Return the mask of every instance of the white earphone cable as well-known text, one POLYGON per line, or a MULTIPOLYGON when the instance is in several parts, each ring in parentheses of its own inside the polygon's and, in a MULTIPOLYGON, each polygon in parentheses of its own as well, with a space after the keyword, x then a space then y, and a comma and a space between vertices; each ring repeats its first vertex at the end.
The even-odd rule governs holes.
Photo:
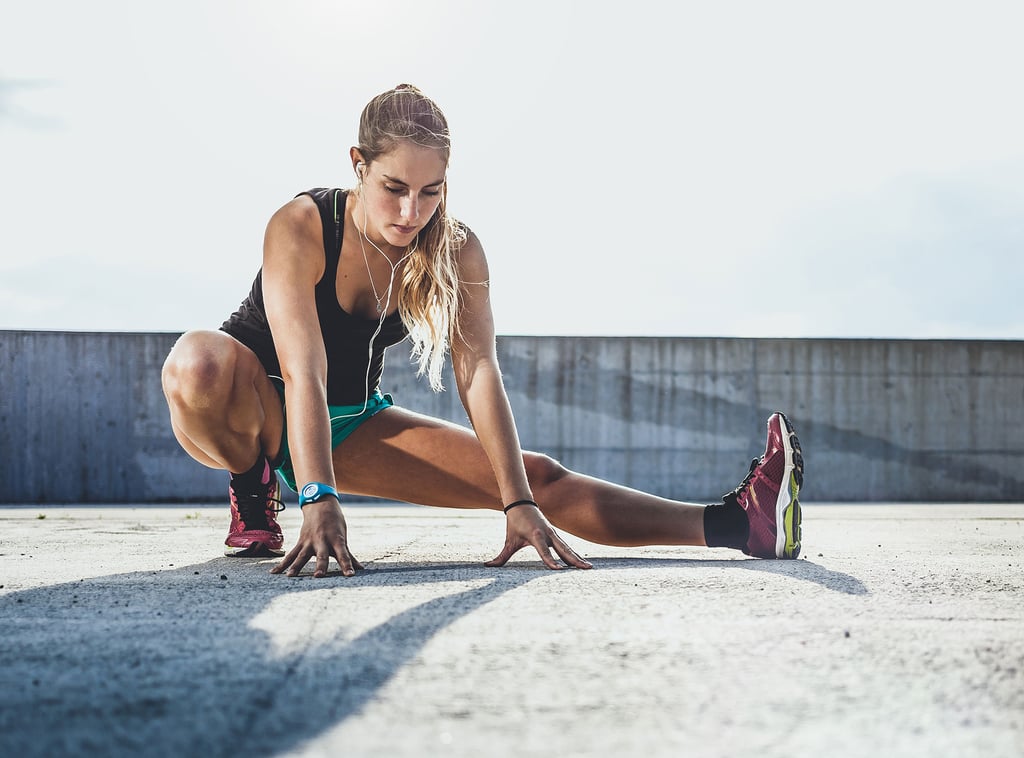
MULTIPOLYGON (((368 408, 369 398, 369 378, 373 360, 373 345, 382 330, 383 324, 387 317, 394 285, 395 274, 399 266, 418 250, 418 236, 412 248, 396 262, 392 264, 390 259, 365 233, 367 221, 365 207, 363 207, 363 227, 362 231, 356 226, 365 263, 366 259, 365 249, 362 244, 364 238, 387 260, 391 268, 390 276, 383 308, 378 307, 379 318, 377 326, 370 338, 368 345, 368 355, 364 386, 364 406, 355 413, 331 416, 331 421, 357 417, 365 413, 368 408)), ((367 272, 379 307, 381 300, 377 296, 367 261, 367 272)), ((338 190, 335 194, 335 220, 339 220, 337 205, 338 190)))

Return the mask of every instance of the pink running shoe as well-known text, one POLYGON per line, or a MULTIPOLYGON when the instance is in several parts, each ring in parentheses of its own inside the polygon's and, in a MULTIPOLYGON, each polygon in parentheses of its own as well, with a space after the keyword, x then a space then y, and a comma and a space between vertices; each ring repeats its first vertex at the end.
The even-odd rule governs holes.
POLYGON ((735 499, 746 512, 749 520, 749 537, 743 552, 755 557, 793 559, 799 555, 801 544, 801 508, 797 496, 803 479, 803 461, 798 439, 793 427, 784 414, 776 412, 769 418, 766 448, 761 458, 752 460, 747 476, 734 491, 725 496, 726 500, 735 499))
POLYGON ((283 556, 283 536, 281 528, 276 519, 276 514, 286 508, 280 498, 280 485, 276 475, 266 461, 261 483, 258 492, 237 492, 229 485, 231 508, 231 522, 224 555, 237 557, 283 556))

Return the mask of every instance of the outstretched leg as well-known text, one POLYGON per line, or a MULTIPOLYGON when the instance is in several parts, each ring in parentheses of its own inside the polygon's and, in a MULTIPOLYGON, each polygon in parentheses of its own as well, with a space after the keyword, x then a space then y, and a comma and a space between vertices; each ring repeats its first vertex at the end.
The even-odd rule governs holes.
MULTIPOLYGON (((546 455, 524 452, 524 461, 535 499, 553 526, 594 543, 621 546, 653 545, 706 545, 738 548, 753 556, 768 558, 797 558, 801 547, 801 511, 798 494, 803 478, 803 459, 795 431, 784 414, 776 412, 769 418, 765 453, 752 462, 747 477, 718 504, 707 506, 674 501, 570 471, 546 455)), ((500 509, 502 505, 495 477, 479 441, 471 430, 393 407, 369 420, 335 450, 334 463, 338 485, 348 492, 447 507, 500 509)))
MULTIPOLYGON (((334 464, 338 486, 345 492, 445 507, 501 509, 503 505, 491 465, 474 433, 468 429, 393 406, 371 418, 334 451, 334 464)), ((555 527, 594 543, 621 546, 660 544, 673 545, 704 545, 703 506, 668 500, 568 470, 548 456, 527 452, 523 455, 534 496, 545 515, 555 527)))

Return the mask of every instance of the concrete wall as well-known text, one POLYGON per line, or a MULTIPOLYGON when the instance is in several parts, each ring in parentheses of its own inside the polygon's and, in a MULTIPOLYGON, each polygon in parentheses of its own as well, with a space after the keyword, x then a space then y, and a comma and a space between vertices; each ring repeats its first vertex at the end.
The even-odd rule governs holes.
MULTIPOLYGON (((788 413, 801 436, 807 469, 805 501, 1024 501, 1024 341, 954 341, 504 337, 499 340, 500 358, 524 446, 551 454, 572 468, 671 497, 710 502, 740 481, 750 459, 762 451, 765 418, 776 407, 788 413)), ((0 503, 219 501, 225 497, 226 476, 190 461, 172 437, 159 382, 160 365, 178 335, 162 334, 0 331, 0 456, 7 465, 0 481, 0 503)), ((434 395, 414 378, 403 346, 390 351, 384 385, 404 406, 466 424, 466 418, 455 392, 434 395)))

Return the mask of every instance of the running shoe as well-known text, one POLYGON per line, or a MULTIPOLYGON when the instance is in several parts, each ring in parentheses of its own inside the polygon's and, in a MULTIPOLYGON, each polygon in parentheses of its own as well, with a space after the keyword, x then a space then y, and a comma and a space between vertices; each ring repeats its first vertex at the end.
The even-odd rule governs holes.
POLYGON ((229 484, 231 507, 231 522, 224 555, 236 557, 259 557, 282 556, 283 536, 281 528, 276 519, 276 514, 286 508, 281 498, 280 486, 276 473, 272 470, 266 461, 262 481, 256 492, 238 492, 229 484))
POLYGON ((803 461, 798 438, 791 423, 782 412, 776 412, 769 418, 766 448, 762 457, 751 462, 748 474, 739 486, 723 498, 727 501, 732 498, 746 511, 749 522, 749 537, 743 552, 754 557, 794 559, 799 555, 801 544, 801 510, 797 495, 803 479, 803 461))

